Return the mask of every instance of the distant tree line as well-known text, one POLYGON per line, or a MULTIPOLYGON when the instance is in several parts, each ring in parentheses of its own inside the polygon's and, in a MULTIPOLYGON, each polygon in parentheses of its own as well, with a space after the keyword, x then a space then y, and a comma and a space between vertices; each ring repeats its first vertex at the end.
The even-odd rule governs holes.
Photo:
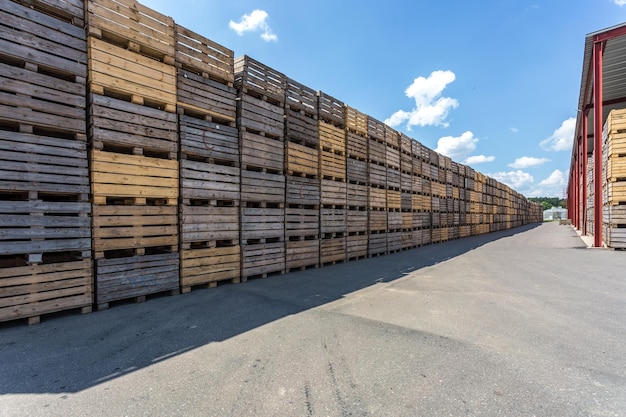
POLYGON ((561 207, 566 208, 566 200, 556 197, 531 197, 527 199, 530 201, 541 203, 544 211, 553 207, 561 207))

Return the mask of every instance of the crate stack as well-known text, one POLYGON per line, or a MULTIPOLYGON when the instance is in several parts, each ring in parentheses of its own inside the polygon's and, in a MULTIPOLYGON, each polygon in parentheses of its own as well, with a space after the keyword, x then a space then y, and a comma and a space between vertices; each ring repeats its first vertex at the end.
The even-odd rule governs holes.
POLYGON ((320 261, 322 265, 333 264, 347 260, 346 246, 347 226, 347 190, 346 175, 347 171, 345 117, 344 103, 323 92, 318 92, 320 168, 321 185, 320 204, 320 261))
POLYGON ((241 220, 242 280, 284 273, 285 269, 285 181, 284 168, 285 164, 284 123, 286 78, 283 74, 247 56, 236 58, 234 65, 235 77, 235 85, 238 91, 237 114, 237 124, 240 136, 241 180, 241 220))
POLYGON ((428 152, 429 153, 428 160, 429 164, 427 177, 429 178, 430 184, 431 206, 432 215, 431 238, 431 242, 438 243, 442 241, 442 208, 441 201, 443 196, 444 200, 444 209, 445 207, 445 184, 441 184, 440 177, 439 154, 434 151, 429 149, 428 152))
MULTIPOLYGON (((586 213, 587 231, 593 234, 594 228, 594 203, 595 199, 594 194, 594 158, 592 154, 587 157, 587 185, 586 183, 587 191, 587 202, 581 201, 580 204, 580 213, 586 213)), ((579 181, 580 187, 579 193, 582 197, 582 189, 586 185, 581 181, 579 181)))
POLYGON ((87 44, 83 28, 83 1, 66 2, 50 0, 21 2, 3 1, 0 11, 0 125, 0 302, 0 322, 25 318, 30 323, 38 323, 41 315, 58 311, 80 308, 82 312, 90 312, 93 298, 89 188, 85 112, 86 108, 87 44))
POLYGON ((412 139, 404 134, 400 135, 400 166, 401 176, 400 180, 401 202, 402 234, 402 249, 408 249, 414 247, 413 238, 413 215, 412 204, 413 174, 412 139))
POLYGON ((469 214, 468 214, 470 206, 469 201, 468 178, 471 168, 465 165, 459 164, 459 236, 460 238, 469 237, 471 234, 471 228, 468 223, 469 219, 469 214))
POLYGON ((423 155, 426 151, 426 147, 414 140, 411 147, 411 153, 413 162, 412 169, 412 194, 411 198, 412 210, 412 214, 413 246, 417 247, 431 242, 431 236, 430 232, 431 224, 431 217, 430 182, 423 174, 425 168, 429 168, 424 163, 423 155))
POLYGON ((349 260, 361 259, 367 257, 368 247, 368 193, 369 189, 368 182, 368 119, 367 115, 347 105, 345 109, 346 121, 346 139, 347 173, 347 256, 349 260))
POLYGON ((402 250, 402 217, 401 190, 400 145, 400 133, 385 124, 385 161, 387 181, 386 191, 387 207, 387 249, 388 253, 394 253, 402 250))
POLYGON ((622 249, 626 248, 626 109, 613 109, 609 114, 606 120, 603 131, 603 171, 605 171, 603 189, 603 238, 607 247, 622 249))
POLYGON ((174 25, 172 19, 131 0, 94 0, 87 2, 88 52, 89 126, 91 181, 93 197, 93 247, 96 266, 96 302, 100 309, 107 308, 112 301, 128 299, 143 301, 146 295, 168 291, 173 294, 179 292, 178 214, 179 181, 176 69, 174 65, 175 45, 174 25))
POLYGON ((368 119, 368 183, 369 187, 368 200, 368 257, 383 255, 387 253, 387 234, 388 226, 387 203, 387 176, 386 157, 385 124, 369 116, 368 119))
POLYGON ((286 270, 290 271, 319 266, 320 258, 320 190, 319 165, 318 100, 316 91, 287 77, 286 84, 285 109, 285 159, 286 181, 285 231, 286 251, 286 270))
POLYGON ((218 282, 227 281, 235 284, 240 281, 241 261, 239 209, 240 193, 240 175, 239 132, 235 126, 237 93, 234 87, 234 56, 232 51, 176 23, 175 28, 176 45, 175 50, 175 60, 177 72, 177 105, 180 145, 180 286, 183 293, 189 292, 193 286, 216 286, 218 282))

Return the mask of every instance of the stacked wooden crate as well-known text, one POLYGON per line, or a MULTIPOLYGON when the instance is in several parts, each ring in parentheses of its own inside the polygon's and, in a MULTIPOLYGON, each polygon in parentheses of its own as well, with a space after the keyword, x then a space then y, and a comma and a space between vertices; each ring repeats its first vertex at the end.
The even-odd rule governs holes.
POLYGON ((234 87, 234 57, 232 51, 180 25, 175 25, 175 58, 177 73, 177 103, 180 145, 180 283, 182 292, 189 292, 193 286, 203 285, 216 286, 219 281, 239 282, 241 271, 240 224, 239 220, 240 180, 239 132, 235 126, 236 112, 236 91, 234 87))
POLYGON ((318 266, 320 259, 320 196, 318 116, 317 94, 314 90, 288 78, 286 82, 285 115, 285 159, 286 181, 285 233, 286 249, 286 267, 288 271, 318 266))
POLYGON ((411 153, 413 162, 412 169, 412 194, 411 198, 412 208, 412 217, 413 245, 417 247, 431 242, 431 202, 429 193, 430 189, 430 183, 423 174, 423 170, 424 160, 422 155, 425 148, 422 144, 414 140, 411 147, 411 153))
POLYGON ((387 253, 387 233, 388 227, 387 204, 387 176, 386 159, 385 124, 371 117, 368 117, 368 183, 369 187, 368 208, 368 257, 382 255, 387 253))
POLYGON ((413 191, 413 174, 412 139, 404 134, 401 134, 400 141, 400 159, 401 180, 400 184, 401 196, 402 235, 402 249, 407 249, 416 246, 413 242, 413 191))
POLYGON ((367 256, 368 244, 368 162, 367 115, 351 107, 346 105, 346 139, 347 173, 347 256, 349 260, 360 259, 367 256))
POLYGON ((318 92, 319 130, 320 170, 321 183, 320 206, 320 261, 323 265, 346 261, 347 212, 346 151, 345 111, 343 102, 323 92, 318 92))
POLYGON ((89 186, 86 140, 85 97, 87 66, 87 43, 83 28, 83 1, 45 1, 13 2, 4 0, 0 9, 0 144, 0 280, 0 321, 28 318, 29 323, 37 323, 42 315, 62 310, 79 308, 84 312, 90 312, 93 299, 89 186))
POLYGON ((603 131, 603 169, 604 173, 603 194, 603 234, 604 242, 608 247, 622 249, 626 248, 626 109, 613 109, 609 114, 606 120, 603 131))
POLYGON ((284 172, 285 160, 284 134, 285 88, 286 79, 283 74, 247 56, 235 59, 235 85, 238 89, 237 122, 240 134, 241 180, 241 223, 242 279, 265 277, 269 274, 282 274, 285 270, 285 180, 284 172))
POLYGON ((138 301, 144 300, 146 295, 166 291, 179 292, 178 218, 179 174, 178 151, 178 127, 176 111, 176 70, 174 65, 175 45, 174 27, 172 19, 131 0, 94 0, 87 3, 88 50, 89 54, 88 81, 90 91, 88 119, 91 149, 90 160, 93 201, 93 246, 96 263, 96 301, 99 308, 107 308, 111 301, 133 298, 138 301))
POLYGON ((401 170, 400 148, 401 144, 399 132, 386 125, 385 126, 385 160, 387 180, 386 192, 387 196, 387 251, 393 253, 402 249, 402 227, 401 170))

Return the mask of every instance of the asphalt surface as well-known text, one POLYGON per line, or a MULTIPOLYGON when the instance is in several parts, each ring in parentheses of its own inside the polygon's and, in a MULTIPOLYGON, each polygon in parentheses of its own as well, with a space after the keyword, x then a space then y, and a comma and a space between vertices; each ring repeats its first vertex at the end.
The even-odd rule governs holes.
POLYGON ((588 248, 570 226, 545 223, 422 247, 396 254, 212 289, 200 289, 181 296, 153 298, 142 304, 120 304, 100 313, 45 315, 39 325, 28 326, 21 322, 0 324, 0 416, 497 416, 626 416, 626 252, 588 248))

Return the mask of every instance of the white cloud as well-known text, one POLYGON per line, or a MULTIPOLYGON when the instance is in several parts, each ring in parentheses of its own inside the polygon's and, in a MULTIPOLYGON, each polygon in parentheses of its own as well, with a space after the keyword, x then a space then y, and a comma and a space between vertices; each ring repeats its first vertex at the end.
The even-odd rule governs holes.
POLYGON ((396 127, 406 122, 407 130, 410 131, 412 126, 441 126, 446 127, 450 124, 445 121, 450 110, 455 108, 459 105, 457 100, 449 97, 441 97, 441 94, 448 84, 452 83, 455 79, 455 74, 451 71, 444 71, 438 70, 432 72, 428 78, 420 77, 415 78, 413 82, 405 91, 406 96, 415 100, 415 107, 410 111, 399 110, 386 119, 385 123, 392 127, 396 127))
POLYGON ((469 165, 482 164, 480 163, 492 162, 495 160, 495 156, 475 155, 473 156, 467 157, 464 162, 465 164, 469 165))
POLYGON ((439 138, 435 151, 449 157, 454 161, 461 160, 466 157, 476 149, 476 144, 478 140, 471 131, 467 131, 458 137, 447 136, 439 138))
POLYGON ((563 121, 560 127, 555 130, 551 136, 543 140, 540 144, 541 148, 548 151, 571 151, 574 136, 575 132, 576 120, 575 118, 568 118, 567 120, 563 121))
POLYGON ((541 165, 551 160, 546 158, 541 158, 529 157, 523 156, 525 157, 518 158, 512 163, 507 166, 517 169, 522 169, 541 165))
POLYGON ((569 169, 564 172, 557 169, 552 172, 547 178, 539 182, 539 184, 527 190, 519 191, 527 197, 557 197, 562 198, 566 187, 569 175, 569 169))
POLYGON ((619 6, 622 6, 626 5, 626 0, 614 0, 614 3, 619 6))
POLYGON ((531 174, 524 172, 520 170, 515 170, 517 171, 499 172, 491 174, 487 174, 488 176, 493 178, 500 182, 501 182, 520 192, 520 188, 526 187, 530 185, 534 182, 534 178, 531 174))
POLYGON ((267 11, 256 9, 248 15, 244 14, 239 22, 229 21, 229 27, 235 31, 238 35, 242 35, 247 32, 253 32, 262 31, 261 38, 266 41, 276 41, 278 40, 277 36, 272 31, 267 22, 268 16, 269 18, 267 11))
POLYGON ((508 129, 510 130, 510 131, 514 133, 519 133, 519 129, 514 127, 512 127, 508 129))

